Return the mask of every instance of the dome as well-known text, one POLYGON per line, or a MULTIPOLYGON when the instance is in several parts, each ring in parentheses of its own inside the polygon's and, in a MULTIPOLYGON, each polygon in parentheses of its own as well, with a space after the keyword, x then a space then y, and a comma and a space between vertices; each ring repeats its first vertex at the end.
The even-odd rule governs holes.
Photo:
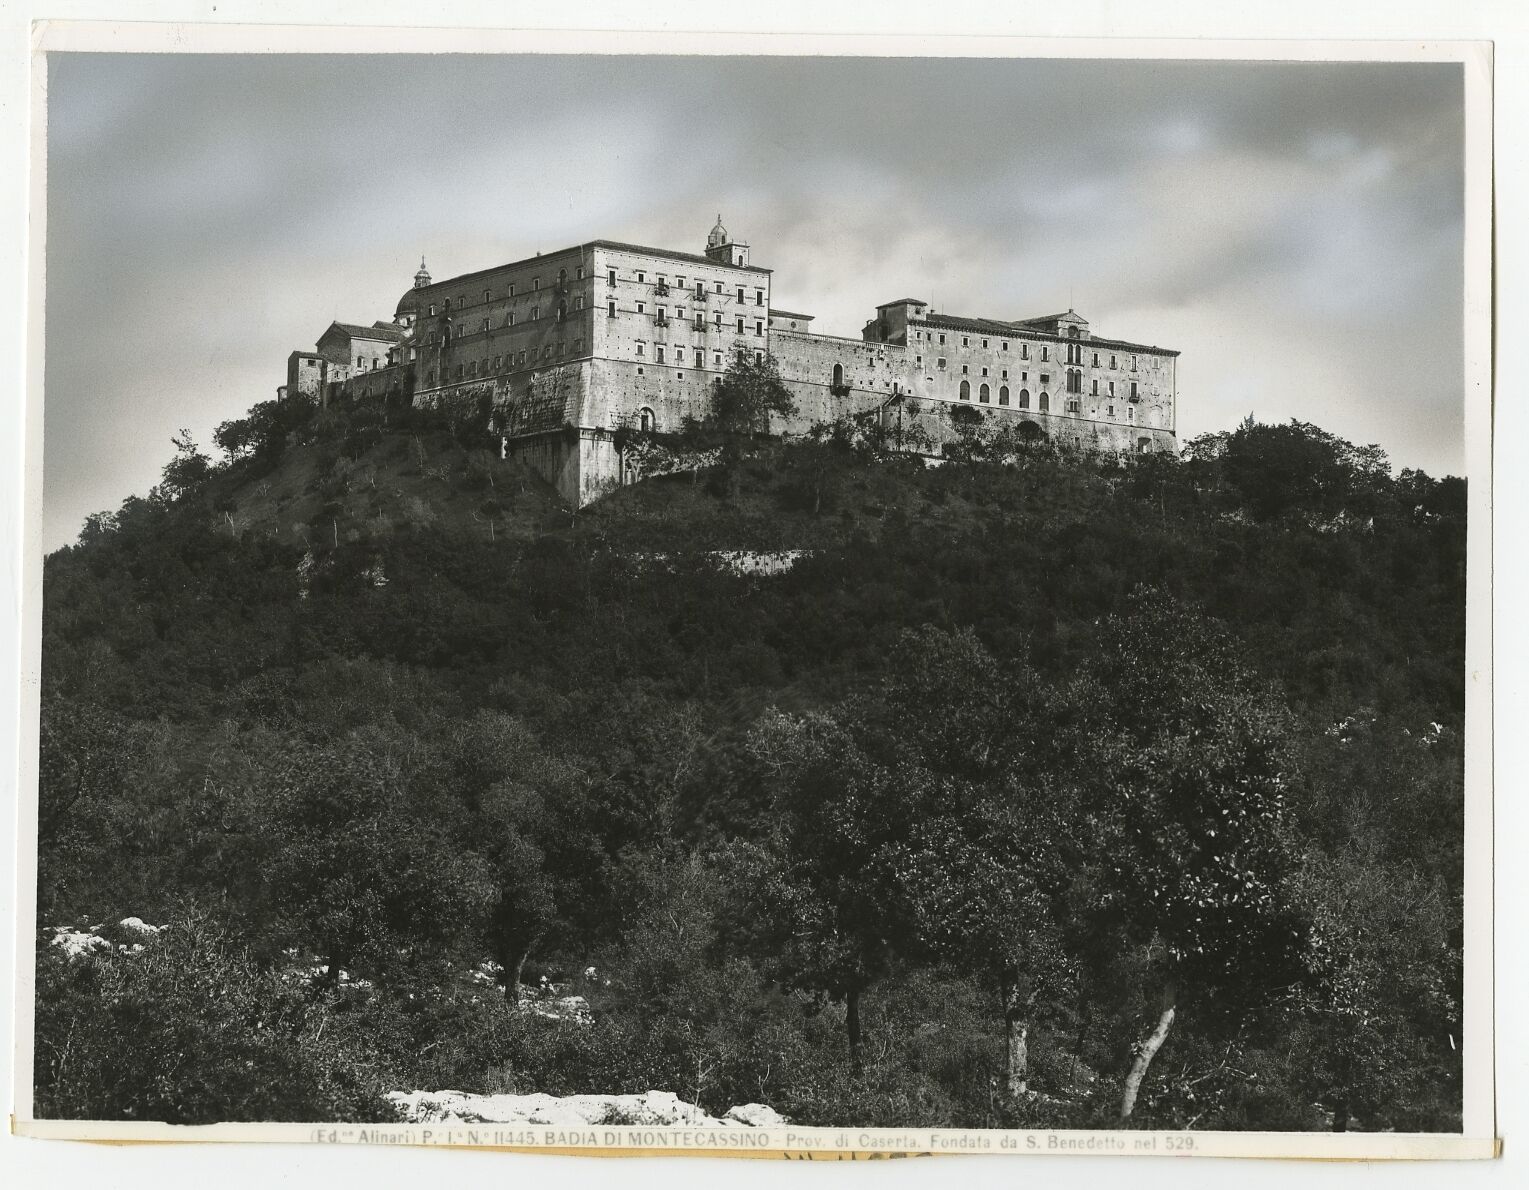
POLYGON ((416 289, 411 288, 402 295, 397 304, 395 311, 395 320, 399 315, 417 313, 419 295, 416 289))
POLYGON ((723 225, 719 213, 715 225, 708 236, 707 247, 712 248, 719 247, 729 242, 728 232, 723 225))

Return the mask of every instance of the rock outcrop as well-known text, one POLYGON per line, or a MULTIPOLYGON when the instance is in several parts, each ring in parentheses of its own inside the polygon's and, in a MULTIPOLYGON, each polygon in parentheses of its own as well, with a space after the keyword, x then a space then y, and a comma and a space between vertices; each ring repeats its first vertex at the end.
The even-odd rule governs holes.
POLYGON ((786 1122, 782 1116, 764 1104, 747 1104, 733 1107, 719 1119, 670 1092, 655 1090, 640 1094, 596 1094, 561 1096, 542 1094, 474 1094, 451 1090, 391 1092, 387 1095, 408 1122, 523 1123, 569 1126, 602 1125, 678 1125, 727 1128, 777 1126, 786 1122))

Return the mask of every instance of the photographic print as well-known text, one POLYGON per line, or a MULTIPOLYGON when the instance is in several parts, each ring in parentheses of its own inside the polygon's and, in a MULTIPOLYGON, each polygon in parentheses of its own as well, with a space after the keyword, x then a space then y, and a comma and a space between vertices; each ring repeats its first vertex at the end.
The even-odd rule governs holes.
POLYGON ((1484 487, 1487 309, 1468 164, 1486 59, 1461 46, 1412 55, 1059 53, 653 51, 553 43, 528 53, 508 37, 483 52, 170 52, 45 42, 43 395, 31 1069, 21 1127, 47 1135, 162 1136, 166 1126, 288 1125, 284 1139, 712 1151, 1235 1152, 1277 1133, 1286 1152, 1470 1155, 1431 1142, 1480 1140, 1490 1000, 1470 991, 1471 853, 1468 806, 1486 807, 1484 689, 1466 681, 1484 487))

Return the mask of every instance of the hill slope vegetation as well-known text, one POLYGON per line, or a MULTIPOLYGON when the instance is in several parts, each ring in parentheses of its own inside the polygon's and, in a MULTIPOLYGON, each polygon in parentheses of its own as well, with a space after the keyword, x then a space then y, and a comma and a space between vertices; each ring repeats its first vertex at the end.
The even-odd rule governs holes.
POLYGON ((156 491, 97 518, 45 564, 36 1095, 40 1115, 173 1120, 388 1118, 387 1089, 546 1093, 672 1091, 712 1112, 759 1101, 802 1123, 1416 1129, 1459 1128, 1465 484, 1402 471, 1309 425, 1245 426, 1193 442, 1184 457, 1075 458, 970 429, 944 465, 882 451, 853 425, 787 444, 738 431, 649 444, 693 461, 572 514, 499 452, 476 410, 327 409, 287 403, 219 428, 217 464, 183 437, 156 491), (144 944, 70 958, 48 928, 133 917, 166 926, 144 944), (527 1011, 543 982, 586 998, 587 1018, 527 1011), (786 558, 766 574, 735 563, 734 550, 786 558))

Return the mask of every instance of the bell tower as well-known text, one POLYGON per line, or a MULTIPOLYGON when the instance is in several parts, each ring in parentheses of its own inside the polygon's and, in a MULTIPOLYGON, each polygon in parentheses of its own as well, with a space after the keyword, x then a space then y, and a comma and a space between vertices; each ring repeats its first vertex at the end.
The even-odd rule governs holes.
POLYGON ((426 267, 425 260, 422 255, 420 268, 414 276, 413 285, 414 289, 421 289, 431 285, 431 276, 426 267))
POLYGON ((715 224, 707 237, 706 256, 714 260, 737 267, 746 267, 749 262, 749 245, 745 243, 736 243, 732 241, 726 228, 724 227, 719 213, 715 224))

